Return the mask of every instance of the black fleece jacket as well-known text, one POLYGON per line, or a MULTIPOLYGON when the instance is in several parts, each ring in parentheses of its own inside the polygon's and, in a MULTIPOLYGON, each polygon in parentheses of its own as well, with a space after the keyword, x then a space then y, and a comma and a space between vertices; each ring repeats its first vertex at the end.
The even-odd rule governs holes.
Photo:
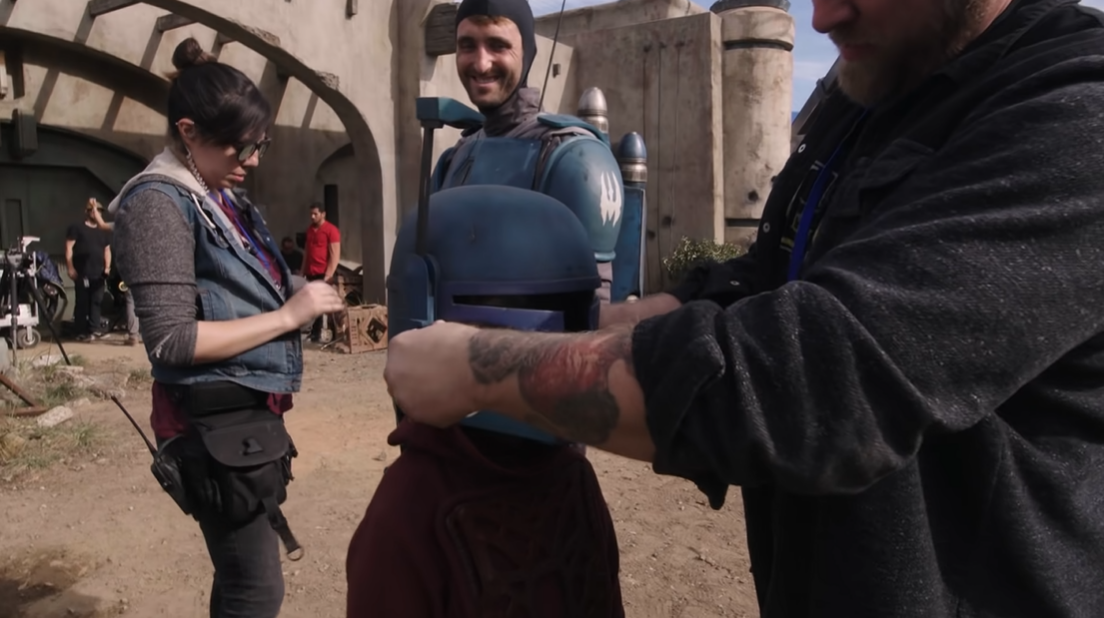
POLYGON ((754 250, 745 258, 699 270, 674 294, 687 303, 681 310, 640 323, 633 337, 635 370, 646 395, 648 424, 657 447, 655 471, 692 479, 720 509, 728 485, 742 486, 753 570, 763 618, 1104 617, 1104 80, 1104 15, 1066 0, 1020 0, 978 41, 916 91, 866 114, 840 96, 833 97, 779 177, 768 200, 754 250), (799 280, 786 283, 789 248, 814 171, 843 143, 844 160, 824 200, 799 280))

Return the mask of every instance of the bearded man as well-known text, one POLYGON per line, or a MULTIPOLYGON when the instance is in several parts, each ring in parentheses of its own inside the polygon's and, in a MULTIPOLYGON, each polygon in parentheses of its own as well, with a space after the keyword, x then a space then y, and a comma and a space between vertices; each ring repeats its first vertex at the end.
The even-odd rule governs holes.
POLYGON ((750 255, 700 269, 679 287, 633 304, 604 307, 602 332, 582 334, 521 333, 441 323, 392 338, 384 376, 396 401, 413 419, 446 427, 474 409, 492 409, 559 435, 654 464, 656 472, 691 479, 719 509, 730 485, 742 487, 752 568, 762 615, 772 618, 1051 617, 1104 616, 1104 290, 1099 269, 1104 257, 1104 113, 1104 15, 1070 0, 813 0, 815 29, 829 34, 841 51, 840 91, 832 95, 773 187, 750 255))
MULTIPOLYGON (((593 468, 579 446, 526 430, 520 433, 486 417, 444 430, 404 419, 387 440, 403 452, 387 470, 348 548, 348 616, 456 617, 491 618, 498 616, 617 618, 624 616, 618 579, 619 557, 613 524, 593 468)), ((612 272, 609 250, 615 247, 623 199, 609 199, 610 188, 622 191, 617 161, 597 130, 571 117, 541 114, 538 91, 527 87, 527 79, 536 51, 533 16, 527 0, 463 0, 457 10, 457 72, 472 101, 486 120, 440 158, 431 187, 436 191, 471 184, 504 185, 545 192, 569 205, 589 237, 602 283, 597 296, 608 301, 612 272), (493 146, 523 143, 537 156, 504 158, 493 146), (559 161, 587 160, 587 167, 573 175, 559 161), (617 186, 591 191, 603 178, 616 179, 617 186)), ((540 298, 521 296, 509 300, 540 304, 540 298)))

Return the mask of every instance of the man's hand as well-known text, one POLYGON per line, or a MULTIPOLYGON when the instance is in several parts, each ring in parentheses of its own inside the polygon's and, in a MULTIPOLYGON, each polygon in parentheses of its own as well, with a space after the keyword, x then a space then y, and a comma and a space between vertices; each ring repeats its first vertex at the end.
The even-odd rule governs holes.
POLYGON ((446 427, 454 424, 481 408, 483 387, 477 382, 469 362, 470 341, 479 329, 461 324, 439 321, 428 327, 404 332, 389 341, 384 377, 389 392, 402 412, 421 423, 439 427, 446 427))
POLYGON ((98 229, 108 231, 113 230, 113 223, 107 223, 103 218, 101 208, 95 208, 92 213, 93 221, 96 225, 98 229))
POLYGON ((613 304, 602 304, 600 308, 599 328, 604 329, 617 326, 632 326, 646 319, 671 312, 681 307, 681 302, 672 295, 664 293, 654 294, 638 301, 613 304))
POLYGON ((78 274, 76 270, 73 266, 68 266, 67 270, 69 276, 72 281, 77 282, 78 274))

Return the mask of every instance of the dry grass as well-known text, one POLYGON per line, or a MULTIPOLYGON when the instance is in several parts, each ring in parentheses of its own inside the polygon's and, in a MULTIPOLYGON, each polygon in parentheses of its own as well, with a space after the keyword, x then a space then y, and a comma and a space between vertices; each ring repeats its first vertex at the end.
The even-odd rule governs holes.
POLYGON ((133 369, 129 371, 125 380, 125 384, 128 389, 134 389, 152 384, 153 379, 149 369, 144 368, 142 369, 133 369))
POLYGON ((11 482, 33 472, 43 470, 53 465, 96 453, 103 444, 103 435, 100 426, 82 419, 75 418, 51 428, 39 428, 33 419, 0 418, 0 439, 13 440, 8 444, 21 444, 15 452, 7 452, 0 446, 0 480, 11 482))
MULTIPOLYGON (((36 369, 22 363, 13 378, 20 388, 27 393, 41 406, 50 409, 83 398, 93 396, 89 390, 79 385, 73 377, 58 366, 49 366, 36 369)), ((13 393, 4 389, 2 393, 3 398, 0 402, 0 413, 26 407, 26 403, 13 393)))
MULTIPOLYGON (((16 394, 0 386, 0 481, 11 482, 56 464, 86 457, 96 452, 103 441, 102 428, 89 421, 76 416, 50 429, 37 426, 36 417, 26 418, 7 416, 6 412, 28 407, 16 394)), ((49 410, 59 406, 71 405, 75 401, 86 398, 97 398, 97 394, 87 388, 88 378, 83 375, 88 370, 72 373, 61 364, 34 368, 30 362, 21 362, 11 376, 17 385, 41 406, 49 410)), ((86 359, 74 354, 69 360, 75 367, 88 367, 86 359)))

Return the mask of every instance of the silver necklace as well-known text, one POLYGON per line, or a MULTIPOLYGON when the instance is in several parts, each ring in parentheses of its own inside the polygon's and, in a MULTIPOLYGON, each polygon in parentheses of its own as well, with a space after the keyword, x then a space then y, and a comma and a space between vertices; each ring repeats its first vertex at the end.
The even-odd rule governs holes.
MULTIPOLYGON (((204 191, 206 196, 210 197, 213 193, 206 184, 200 174, 192 156, 189 150, 185 148, 187 162, 191 172, 204 191)), ((239 231, 235 228, 234 230, 235 234, 246 249, 255 255, 257 250, 247 238, 239 231)), ((218 196, 220 202, 222 199, 222 195, 218 196)))
MULTIPOLYGON (((189 150, 185 147, 186 159, 190 170, 203 190, 205 191, 206 196, 211 196, 212 193, 202 178, 199 172, 192 156, 189 150)), ((240 232, 235 227, 234 232, 248 252, 256 257, 260 257, 258 253, 261 249, 255 246, 240 232)), ((274 280, 277 289, 282 291, 284 287, 283 283, 278 280, 274 280)), ((267 267, 264 273, 268 274, 267 267)))
POLYGON ((191 172, 207 196, 211 195, 211 191, 204 181, 200 174, 192 156, 189 150, 185 148, 187 162, 191 172))

